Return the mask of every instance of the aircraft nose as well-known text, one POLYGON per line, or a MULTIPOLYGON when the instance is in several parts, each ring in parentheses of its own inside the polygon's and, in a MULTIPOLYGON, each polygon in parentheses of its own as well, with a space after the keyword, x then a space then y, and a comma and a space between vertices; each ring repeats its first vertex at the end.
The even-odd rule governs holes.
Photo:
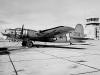
POLYGON ((6 35, 10 33, 5 30, 1 32, 3 34, 1 35, 6 35))

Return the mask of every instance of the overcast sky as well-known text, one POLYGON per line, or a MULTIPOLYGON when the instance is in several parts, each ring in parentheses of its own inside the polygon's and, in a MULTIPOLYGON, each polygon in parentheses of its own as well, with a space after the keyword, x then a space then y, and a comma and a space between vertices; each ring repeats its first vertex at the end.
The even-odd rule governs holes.
POLYGON ((52 27, 64 25, 62 26, 73 26, 73 27, 78 23, 80 23, 84 24, 85 23, 85 19, 91 17, 100 17, 100 0, 0 0, 0 24, 1 28, 8 28, 21 27, 22 23, 23 25, 24 23, 26 28, 37 29, 37 30, 42 29, 50 28, 52 27))

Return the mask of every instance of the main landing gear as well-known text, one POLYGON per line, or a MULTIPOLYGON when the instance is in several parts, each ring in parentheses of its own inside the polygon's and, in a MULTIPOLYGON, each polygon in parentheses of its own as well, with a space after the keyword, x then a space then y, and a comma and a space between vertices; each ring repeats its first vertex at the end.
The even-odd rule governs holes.
POLYGON ((24 46, 31 48, 29 47, 33 47, 33 42, 30 40, 23 40, 22 42, 22 46, 23 46, 26 47, 24 46))

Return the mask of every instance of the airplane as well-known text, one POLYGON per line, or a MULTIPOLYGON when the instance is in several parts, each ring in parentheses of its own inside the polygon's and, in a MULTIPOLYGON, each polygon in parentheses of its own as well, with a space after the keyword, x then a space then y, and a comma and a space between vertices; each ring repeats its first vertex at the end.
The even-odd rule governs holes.
POLYGON ((20 39, 22 42, 22 46, 32 47, 34 45, 33 42, 33 41, 48 42, 53 42, 57 40, 58 38, 57 39, 58 35, 61 39, 61 35, 64 35, 71 32, 72 31, 74 31, 74 28, 66 26, 60 26, 48 29, 44 30, 35 31, 35 30, 28 29, 24 29, 24 25, 23 24, 22 28, 20 28, 10 29, 10 32, 6 33, 2 33, 3 35, 11 38, 20 39))
POLYGON ((77 26, 74 28, 66 26, 60 26, 44 30, 35 31, 35 30, 28 29, 24 29, 24 25, 22 25, 22 28, 18 28, 12 29, 13 30, 9 32, 11 33, 2 33, 3 35, 8 37, 13 38, 18 40, 18 38, 21 42, 22 40, 22 46, 31 47, 34 45, 33 41, 48 42, 54 42, 64 37, 67 38, 66 34, 69 34, 70 39, 69 43, 70 41, 70 45, 73 41, 73 40, 77 40, 77 42, 83 42, 81 41, 85 39, 86 41, 87 39, 88 38, 84 38, 84 30, 81 24, 77 24, 79 25, 75 25, 77 26))

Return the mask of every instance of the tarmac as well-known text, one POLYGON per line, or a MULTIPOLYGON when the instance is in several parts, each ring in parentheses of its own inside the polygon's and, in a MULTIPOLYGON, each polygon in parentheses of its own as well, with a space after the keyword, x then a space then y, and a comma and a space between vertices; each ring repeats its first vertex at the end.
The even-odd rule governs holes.
POLYGON ((67 43, 43 43, 37 42, 39 45, 38 49, 37 47, 28 48, 26 47, 21 47, 21 43, 19 42, 0 42, 0 47, 1 47, 0 51, 2 48, 7 48, 7 52, 3 53, 2 50, 0 53, 0 75, 100 75, 100 40, 90 40, 85 43, 78 43, 71 45, 70 45, 67 43), (47 45, 44 45, 45 44, 47 45))

